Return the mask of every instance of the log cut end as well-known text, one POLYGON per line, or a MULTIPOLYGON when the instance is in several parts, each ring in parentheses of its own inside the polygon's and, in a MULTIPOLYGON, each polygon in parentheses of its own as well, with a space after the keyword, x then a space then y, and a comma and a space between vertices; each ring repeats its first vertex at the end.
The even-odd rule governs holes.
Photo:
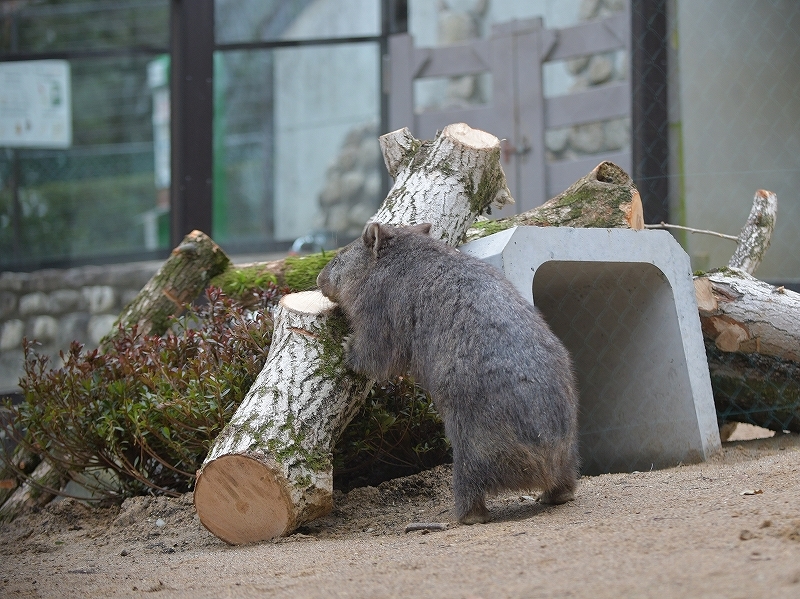
POLYGON ((447 126, 443 129, 441 135, 450 138, 456 142, 468 147, 479 150, 495 148, 500 148, 500 143, 497 137, 484 131, 478 129, 474 129, 465 123, 455 123, 447 126))
POLYGON ((336 308, 337 304, 333 302, 326 297, 318 290, 307 291, 288 294, 281 298, 280 303, 284 308, 298 314, 315 315, 319 315, 328 314, 336 308))
POLYGON ((256 458, 240 454, 224 455, 206 464, 198 474, 194 495, 194 503, 201 523, 213 534, 229 544, 243 544, 267 540, 283 534, 293 526, 293 505, 285 490, 286 485, 277 469, 256 458))

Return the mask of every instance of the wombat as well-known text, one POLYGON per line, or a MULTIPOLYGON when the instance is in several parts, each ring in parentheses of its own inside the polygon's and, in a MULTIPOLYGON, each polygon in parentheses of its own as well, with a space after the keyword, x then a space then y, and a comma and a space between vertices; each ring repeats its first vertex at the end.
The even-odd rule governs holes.
POLYGON ((541 502, 562 503, 573 499, 578 477, 577 424, 578 399, 570 356, 561 342, 550 330, 537 309, 524 299, 504 276, 492 266, 464 254, 429 236, 430 224, 399 228, 370 222, 360 238, 343 248, 317 276, 321 292, 341 306, 352 330, 345 342, 345 365, 378 381, 409 372, 431 395, 453 449, 453 485, 458 521, 469 524, 489 521, 484 495, 502 490, 542 489, 541 502))

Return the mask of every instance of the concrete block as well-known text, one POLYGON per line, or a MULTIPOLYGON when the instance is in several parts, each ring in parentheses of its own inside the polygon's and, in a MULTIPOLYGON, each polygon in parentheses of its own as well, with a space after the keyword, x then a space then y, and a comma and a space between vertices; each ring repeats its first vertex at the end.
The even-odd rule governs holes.
POLYGON ((572 354, 581 396, 580 418, 582 469, 585 474, 645 470, 705 460, 720 449, 720 439, 688 256, 668 232, 613 229, 591 229, 518 227, 466 244, 460 250, 487 261, 502 271, 520 292, 540 309, 547 321, 572 354))

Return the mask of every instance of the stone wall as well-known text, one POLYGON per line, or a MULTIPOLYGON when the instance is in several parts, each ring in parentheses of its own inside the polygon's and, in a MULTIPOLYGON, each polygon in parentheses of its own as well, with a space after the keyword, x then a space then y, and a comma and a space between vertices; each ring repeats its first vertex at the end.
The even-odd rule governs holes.
POLYGON ((35 339, 42 345, 36 350, 57 359, 59 352, 67 349, 72 341, 76 340, 90 347, 96 347, 103 336, 109 332, 122 307, 132 300, 160 266, 161 262, 156 261, 100 266, 88 266, 61 270, 51 269, 28 273, 0 273, 0 394, 19 391, 17 382, 23 371, 22 338, 35 339))

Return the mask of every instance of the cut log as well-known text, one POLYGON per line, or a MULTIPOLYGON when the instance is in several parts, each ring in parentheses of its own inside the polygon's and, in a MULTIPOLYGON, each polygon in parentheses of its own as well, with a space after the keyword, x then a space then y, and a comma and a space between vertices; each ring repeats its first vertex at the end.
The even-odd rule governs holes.
POLYGON ((225 270, 230 264, 229 258, 213 240, 202 232, 195 230, 185 237, 181 244, 177 246, 158 271, 129 304, 123 309, 110 334, 103 341, 101 345, 106 346, 121 327, 128 329, 136 324, 141 334, 162 335, 168 327, 169 318, 180 311, 194 300, 206 287, 211 279, 225 270))
MULTIPOLYGON (((332 476, 331 451, 340 433, 361 406, 372 383, 347 371, 343 366, 341 342, 348 326, 318 290, 289 295, 282 299, 268 358, 262 373, 229 424, 215 442, 197 477, 194 500, 200 521, 215 535, 231 544, 253 542, 288 533, 305 522, 329 512, 332 507, 332 476)), ((387 168, 395 177, 395 184, 371 222, 401 225, 432 223, 431 234, 454 246, 459 244, 475 218, 493 203, 501 205, 512 200, 499 162, 500 146, 498 138, 461 124, 447 126, 435 140, 420 143, 405 129, 385 135, 380 140, 387 168)))
POLYGON ((742 229, 737 241, 737 248, 730 260, 728 266, 742 270, 749 274, 753 274, 763 259, 765 253, 769 246, 776 221, 777 213, 777 197, 775 193, 764 190, 758 190, 755 194, 751 211, 745 225, 742 229))
POLYGON ((776 430, 791 430, 800 432, 796 427, 800 419, 800 321, 800 294, 764 282, 740 270, 727 268, 697 276, 694 281, 702 330, 706 342, 714 399, 721 419, 752 423, 776 430))
POLYGON ((331 454, 336 440, 359 407, 369 388, 367 381, 342 367, 342 344, 348 326, 334 304, 318 292, 310 291, 283 296, 276 311, 272 345, 264 368, 233 417, 217 439, 197 479, 194 498, 201 523, 218 537, 232 544, 258 541, 290 532, 300 524, 327 513, 332 509, 332 473, 331 454))
POLYGON ((467 232, 467 242, 516 226, 556 226, 643 229, 644 223, 641 199, 633 181, 625 171, 613 163, 606 161, 601 163, 585 176, 578 180, 563 192, 540 206, 523 213, 494 221, 486 220, 477 223, 467 232))
POLYGON ((33 471, 23 484, 15 488, 13 492, 0 507, 0 522, 7 522, 12 520, 22 511, 31 507, 45 505, 55 497, 55 493, 60 489, 65 481, 60 473, 47 462, 42 461, 33 471))

